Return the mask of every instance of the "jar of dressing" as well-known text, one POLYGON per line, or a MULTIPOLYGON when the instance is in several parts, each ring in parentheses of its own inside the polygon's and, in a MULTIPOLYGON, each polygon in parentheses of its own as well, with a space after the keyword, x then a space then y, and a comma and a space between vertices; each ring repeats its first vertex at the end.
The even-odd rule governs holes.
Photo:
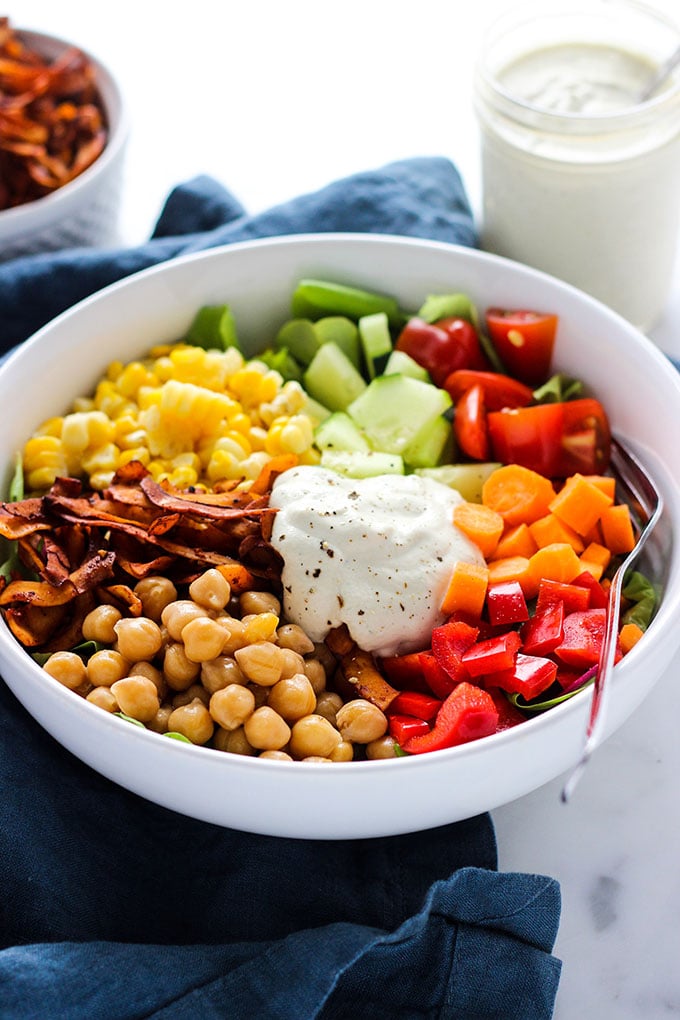
POLYGON ((538 2, 512 10, 487 30, 475 75, 475 105, 481 132, 483 195, 482 248, 548 272, 600 299, 641 329, 650 330, 664 309, 670 288, 680 224, 680 74, 678 70, 645 102, 637 99, 647 83, 680 42, 680 28, 658 12, 633 0, 590 0, 559 5, 538 2))

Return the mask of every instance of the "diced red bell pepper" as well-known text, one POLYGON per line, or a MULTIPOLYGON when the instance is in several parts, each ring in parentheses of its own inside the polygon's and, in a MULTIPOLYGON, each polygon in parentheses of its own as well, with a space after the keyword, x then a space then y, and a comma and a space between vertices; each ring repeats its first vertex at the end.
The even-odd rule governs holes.
POLYGON ((526 654, 519 652, 516 657, 515 664, 511 669, 496 673, 490 679, 490 683, 511 693, 519 693, 528 701, 536 697, 552 685, 556 677, 558 667, 556 662, 550 659, 526 654))
POLYGON ((460 620, 449 620, 448 622, 434 629, 432 633, 432 653, 439 664, 456 683, 469 678, 469 673, 462 663, 462 655, 476 642, 479 632, 478 628, 460 620))
POLYGON ((435 717, 442 703, 440 699, 432 697, 417 691, 402 691, 391 703, 388 711, 390 715, 395 714, 415 717, 419 719, 429 721, 435 717))
POLYGON ((535 615, 525 623, 520 632, 524 652, 529 655, 535 655, 544 656, 552 653, 562 641, 564 637, 564 625, 565 609, 562 601, 545 604, 541 610, 537 607, 535 615))
MULTIPOLYGON (((598 663, 606 624, 607 610, 600 608, 572 613, 565 617, 563 641, 555 649, 555 653, 565 664, 584 671, 598 663)), ((617 647, 615 662, 621 658, 621 650, 617 647)))
POLYGON ((530 617, 526 601, 521 585, 516 580, 491 584, 487 590, 486 602, 489 619, 493 626, 509 626, 526 621, 530 617))
POLYGON ((452 692, 458 681, 454 680, 451 676, 439 663, 432 652, 422 652, 420 655, 422 674, 429 691, 442 701, 452 692))
POLYGON ((515 631, 509 631, 504 634, 475 643, 462 656, 462 664, 470 676, 475 677, 483 676, 512 668, 514 664, 516 655, 521 645, 520 635, 515 631))
POLYGON ((498 719, 496 732, 500 732, 520 724, 527 720, 522 713, 507 697, 505 693, 499 688, 493 687, 485 688, 493 700, 498 712, 498 719))
POLYGON ((587 588, 590 594, 589 608, 598 609, 606 609, 608 602, 608 595, 601 583, 588 571, 584 571, 575 578, 572 582, 573 585, 587 588))
MULTIPOLYGON (((563 603, 565 613, 590 609, 590 588, 583 584, 567 583, 544 578, 540 580, 537 593, 536 612, 540 613, 548 606, 559 602, 563 603)), ((594 581, 593 575, 589 574, 594 581)))
POLYGON ((489 461, 489 439, 487 425, 487 415, 483 389, 481 385, 475 384, 468 389, 459 399, 455 405, 453 428, 456 441, 459 451, 466 456, 474 460, 489 461))
POLYGON ((493 734, 497 727, 499 715, 493 700, 487 692, 476 686, 467 682, 459 683, 443 704, 437 716, 432 730, 426 734, 412 737, 402 745, 404 751, 411 754, 418 754, 448 748, 493 734))
POLYGON ((424 735, 430 732, 430 724, 425 720, 405 715, 399 715, 395 714, 390 716, 388 722, 388 730, 390 735, 397 743, 401 748, 412 737, 424 735))
POLYGON ((386 678, 392 686, 399 690, 418 690, 425 693, 428 689, 423 673, 419 651, 395 656, 383 657, 380 662, 380 667, 386 678))

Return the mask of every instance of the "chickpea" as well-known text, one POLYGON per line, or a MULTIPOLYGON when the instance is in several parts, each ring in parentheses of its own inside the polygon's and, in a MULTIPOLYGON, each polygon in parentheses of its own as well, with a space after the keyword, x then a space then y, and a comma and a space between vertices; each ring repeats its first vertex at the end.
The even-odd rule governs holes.
POLYGON ((327 675, 332 675, 337 666, 337 662, 333 654, 324 642, 314 643, 314 658, 322 664, 327 675))
POLYGON ((326 758, 330 755, 334 747, 342 741, 341 735, 331 724, 328 720, 317 714, 310 714, 295 722, 292 728, 290 743, 290 752, 294 758, 301 759, 311 756, 326 758))
POLYGON ((117 681, 112 685, 111 690, 117 701, 121 711, 126 715, 141 722, 149 722, 154 718, 160 707, 157 689, 153 682, 146 677, 140 676, 129 676, 117 681))
POLYGON ((348 762, 354 760, 354 749, 352 744, 348 741, 343 740, 334 747, 329 756, 331 761, 336 762, 348 762))
POLYGON ((129 674, 129 663, 119 652, 112 649, 101 649, 90 656, 87 666, 87 675, 90 682, 95 686, 111 687, 113 683, 129 674))
POLYGON ((275 637, 279 619, 275 614, 269 613, 261 613, 244 617, 242 620, 244 627, 244 632, 246 643, 250 644, 261 641, 273 640, 275 637))
POLYGON ((366 758, 370 760, 378 760, 392 758, 396 758, 395 741, 388 733, 386 735, 368 743, 365 748, 366 758))
POLYGON ((193 619, 208 617, 208 611, 191 600, 178 600, 166 605, 161 614, 161 622, 166 627, 171 640, 180 641, 183 628, 193 619))
POLYGON ((200 664, 192 661, 187 658, 183 644, 179 643, 173 643, 166 648, 163 663, 163 674, 168 686, 175 691, 186 690, 196 680, 201 670, 200 664))
POLYGON ((64 686, 74 691, 87 681, 87 671, 84 661, 75 653, 66 651, 54 652, 42 667, 47 673, 64 686))
POLYGON ((174 695, 172 699, 172 707, 176 708, 190 703, 195 699, 202 701, 204 705, 208 706, 210 700, 210 696, 200 683, 193 684, 187 689, 174 695))
POLYGON ((298 673, 291 677, 282 678, 270 689, 267 704, 288 722, 296 720, 315 712, 317 699, 310 682, 304 674, 298 673))
POLYGON ((292 757, 284 751, 280 750, 267 750, 260 753, 259 758, 286 761, 293 761, 292 757))
POLYGON ((190 703, 174 709, 168 719, 168 732, 179 732, 194 744, 202 745, 208 742, 214 734, 214 723, 207 708, 200 699, 195 699, 190 703))
POLYGON ((316 714, 323 716, 335 727, 337 714, 343 704, 343 700, 337 693, 328 691, 322 691, 317 697, 316 710, 316 714))
POLYGON ((315 645, 300 626, 295 624, 284 624, 278 628, 277 635, 277 640, 280 647, 289 649, 303 655, 311 654, 315 649, 315 645))
POLYGON ((152 720, 147 723, 147 728, 155 732, 162 734, 168 731, 168 721, 173 709, 168 705, 162 705, 152 720))
POLYGON ((355 743, 367 744, 385 735, 387 731, 388 723, 386 716, 377 706, 364 699, 355 699, 345 704, 338 712, 336 718, 336 723, 343 739, 355 743))
POLYGON ((140 661, 135 663, 128 668, 128 675, 140 675, 145 676, 155 684, 159 693, 159 697, 162 701, 167 692, 167 684, 164 676, 160 669, 159 669, 151 663, 146 661, 140 661))
POLYGON ((281 604, 278 598, 271 593, 263 591, 253 591, 242 592, 239 598, 239 606, 242 615, 247 615, 267 613, 280 617, 281 613, 281 604))
POLYGON ((291 735, 291 731, 287 724, 277 712, 267 706, 261 706, 244 722, 244 729, 246 737, 250 745, 257 749, 264 750, 279 750, 287 744, 291 735))
POLYGON ((222 573, 216 568, 210 568, 192 582, 189 588, 189 594, 191 599, 200 606, 213 611, 222 610, 229 603, 231 594, 231 586, 222 573))
POLYGON ((112 644, 116 639, 114 626, 122 617, 121 613, 115 606, 103 604, 93 609, 84 619, 82 627, 83 639, 98 642, 104 644, 112 644))
POLYGON ((305 661, 302 656, 298 653, 286 648, 280 648, 281 674, 281 679, 297 675, 295 674, 305 673, 305 661))
POLYGON ((113 713, 117 712, 119 709, 118 703, 110 688, 106 687, 94 687, 86 696, 86 700, 92 704, 108 712, 113 713))
POLYGON ((178 594, 175 585, 167 578, 160 576, 151 576, 141 580, 135 585, 134 592, 141 599, 144 615, 158 623, 161 621, 163 611, 169 605, 177 600, 178 594))
POLYGON ((130 662, 141 660, 151 661, 160 650, 162 646, 162 635, 159 625, 148 617, 130 617, 119 620, 114 627, 117 638, 117 645, 119 652, 130 662))
POLYGON ((243 673, 252 681, 263 686, 271 687, 280 680, 281 671, 280 648, 267 640, 235 650, 234 656, 243 673))
POLYGON ((255 699, 253 693, 248 688, 238 684, 232 684, 224 688, 216 691, 210 699, 209 706, 210 715, 221 728, 228 731, 232 731, 243 725, 255 710, 255 699))
POLYGON ((222 653, 226 655, 233 656, 237 650, 242 648, 248 643, 245 634, 245 625, 239 620, 227 615, 216 617, 216 621, 223 629, 225 633, 222 649, 222 653))
POLYGON ((201 682, 210 695, 232 684, 238 684, 245 685, 248 681, 234 658, 227 656, 220 656, 201 664, 201 682))
POLYGON ((270 688, 259 685, 253 682, 249 682, 247 686, 252 693, 255 700, 255 707, 258 708, 268 703, 268 695, 270 688))
POLYGON ((255 754, 255 749, 249 744, 242 726, 235 730, 230 731, 218 728, 213 741, 213 746, 218 750, 230 753, 240 754, 246 756, 251 756, 255 754))
POLYGON ((322 662, 318 659, 309 659, 305 660, 304 671, 308 678, 317 696, 326 689, 327 677, 326 670, 322 662))
POLYGON ((198 663, 214 659, 221 654, 224 641, 224 630, 216 621, 206 617, 197 617, 186 624, 182 630, 181 637, 186 655, 189 660, 198 663))

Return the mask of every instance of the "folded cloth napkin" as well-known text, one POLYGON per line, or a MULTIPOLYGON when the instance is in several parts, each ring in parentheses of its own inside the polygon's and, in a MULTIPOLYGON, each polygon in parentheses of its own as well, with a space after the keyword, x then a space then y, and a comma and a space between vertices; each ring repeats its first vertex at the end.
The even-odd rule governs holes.
MULTIPOLYGON (((560 886, 548 876, 498 872, 494 829, 488 815, 423 832, 386 838, 338 841, 280 839, 237 832, 181 816, 119 788, 74 758, 41 729, 0 681, 0 1015, 4 1018, 68 1018, 74 1020, 151 1017, 309 1020, 353 1017, 450 1018, 457 1020, 543 1020, 552 1017, 561 964, 552 954, 560 916, 560 886)), ((444 159, 413 159, 347 178, 259 215, 248 216, 230 194, 206 177, 176 188, 169 197, 151 240, 132 250, 67 252, 19 259, 0 267, 1 342, 8 349, 69 304, 118 278, 181 253, 252 237, 323 230, 387 232, 474 245, 476 235, 462 183, 454 167, 444 159)))

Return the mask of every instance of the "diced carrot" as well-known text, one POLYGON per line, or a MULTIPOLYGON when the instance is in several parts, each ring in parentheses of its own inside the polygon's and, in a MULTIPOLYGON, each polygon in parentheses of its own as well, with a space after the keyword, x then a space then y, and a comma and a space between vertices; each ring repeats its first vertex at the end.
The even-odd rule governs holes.
POLYGON ((519 556, 529 558, 538 548, 526 522, 518 525, 506 526, 491 559, 500 559, 508 557, 519 556))
POLYGON ((605 509, 600 520, 604 541, 608 549, 614 554, 630 553, 635 544, 635 536, 629 508, 627 504, 616 504, 605 509))
POLYGON ((602 475, 585 475, 584 477, 592 484, 600 489, 614 501, 616 492, 616 481, 614 477, 602 475))
POLYGON ((549 509, 582 536, 588 533, 601 518, 604 510, 611 506, 613 502, 612 498, 595 485, 588 481, 586 477, 578 474, 570 477, 565 483, 563 487, 550 503, 549 509))
POLYGON ((529 529, 539 548, 556 543, 568 543, 578 555, 583 552, 584 546, 583 540, 574 529, 563 521, 556 514, 550 513, 529 525, 529 529))
POLYGON ((504 528, 504 520, 499 513, 482 504, 464 501, 456 505, 453 512, 453 522, 480 550, 486 560, 494 553, 504 528))
POLYGON ((609 564, 611 559, 611 550, 604 545, 596 542, 591 542, 584 548, 580 558, 594 564, 599 564, 604 571, 609 564))
POLYGON ((583 570, 582 565, 572 546, 567 543, 555 543, 538 550, 529 560, 529 573, 537 588, 541 579, 548 579, 565 583, 571 583, 583 570))
POLYGON ((601 563, 587 560, 584 556, 579 557, 582 571, 587 571, 598 581, 601 579, 604 572, 604 568, 601 563))
POLYGON ((455 612, 461 611, 480 618, 483 609, 487 590, 489 571, 486 565, 482 565, 459 560, 454 565, 447 589, 441 603, 440 609, 443 614, 450 615, 455 612))
POLYGON ((643 637, 644 633, 642 629, 635 623, 626 623, 621 629, 619 635, 619 642, 624 655, 643 637))
POLYGON ((604 544, 604 539, 602 531, 601 522, 598 520, 592 528, 582 536, 585 547, 592 542, 595 542, 599 544, 604 544))
POLYGON ((550 480, 544 476, 525 467, 515 464, 508 464, 496 469, 485 481, 482 488, 482 502, 502 516, 508 526, 523 523, 530 524, 537 520, 548 512, 550 503, 555 497, 555 490, 550 480))
POLYGON ((518 555, 492 560, 488 565, 488 585, 512 581, 518 581, 526 598, 534 598, 537 592, 537 582, 530 570, 530 558, 518 555))

